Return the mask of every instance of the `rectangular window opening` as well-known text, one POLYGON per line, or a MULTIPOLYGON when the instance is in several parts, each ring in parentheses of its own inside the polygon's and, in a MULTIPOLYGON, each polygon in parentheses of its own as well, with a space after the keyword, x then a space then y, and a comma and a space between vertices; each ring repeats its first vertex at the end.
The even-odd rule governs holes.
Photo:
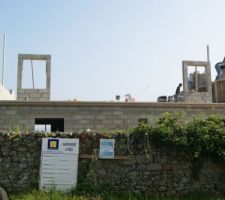
POLYGON ((49 124, 35 124, 35 132, 43 132, 41 131, 46 132, 51 132, 51 125, 49 124))
POLYGON ((23 61, 22 80, 22 88, 25 89, 46 89, 46 61, 38 60, 32 60, 32 63, 31 60, 25 60, 23 61), (33 68, 33 72, 32 70, 33 68))
POLYGON ((189 91, 198 92, 207 92, 207 82, 206 77, 205 66, 188 66, 188 87, 189 91))
POLYGON ((35 118, 35 131, 39 131, 52 132, 64 132, 64 118, 35 118))

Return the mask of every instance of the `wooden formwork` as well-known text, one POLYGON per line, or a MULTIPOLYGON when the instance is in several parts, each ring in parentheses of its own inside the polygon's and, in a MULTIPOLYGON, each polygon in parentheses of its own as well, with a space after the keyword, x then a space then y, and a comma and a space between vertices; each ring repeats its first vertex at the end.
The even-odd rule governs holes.
POLYGON ((213 82, 212 86, 212 90, 213 102, 218 103, 225 103, 225 79, 220 79, 222 80, 217 80, 213 82))

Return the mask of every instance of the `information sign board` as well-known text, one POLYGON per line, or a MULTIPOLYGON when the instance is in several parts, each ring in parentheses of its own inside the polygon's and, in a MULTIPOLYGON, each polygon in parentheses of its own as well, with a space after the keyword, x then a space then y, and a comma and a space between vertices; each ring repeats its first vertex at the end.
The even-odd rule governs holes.
POLYGON ((115 140, 113 139, 100 139, 100 146, 99 157, 102 158, 106 158, 110 159, 114 158, 114 148, 115 140))
POLYGON ((43 138, 42 141, 41 165, 40 170, 40 190, 49 189, 53 188, 57 190, 66 192, 71 190, 75 188, 77 184, 78 161, 79 147, 79 139, 75 139, 53 138, 43 138))

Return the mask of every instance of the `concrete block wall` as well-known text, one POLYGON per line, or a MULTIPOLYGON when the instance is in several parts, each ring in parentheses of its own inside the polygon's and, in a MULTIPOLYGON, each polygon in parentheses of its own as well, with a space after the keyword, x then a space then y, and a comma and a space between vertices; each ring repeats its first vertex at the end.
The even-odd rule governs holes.
POLYGON ((148 123, 154 125, 156 120, 165 112, 186 112, 187 116, 191 118, 196 115, 204 113, 206 114, 219 113, 225 117, 225 104, 211 104, 177 103, 124 103, 102 102, 60 102, 56 101, 46 102, 16 101, 12 102, 8 101, 0 101, 0 130, 6 131, 17 128, 20 130, 27 130, 34 131, 35 118, 64 118, 64 131, 67 132, 79 131, 88 129, 95 130, 105 130, 125 129, 135 127, 138 125, 138 120, 144 118, 148 119, 148 123))
POLYGON ((48 89, 17 89, 17 100, 30 101, 49 101, 50 99, 50 90, 48 89))
POLYGON ((192 92, 187 92, 189 93, 185 93, 184 96, 184 101, 188 103, 212 103, 212 95, 208 93, 196 92, 190 93, 192 92))

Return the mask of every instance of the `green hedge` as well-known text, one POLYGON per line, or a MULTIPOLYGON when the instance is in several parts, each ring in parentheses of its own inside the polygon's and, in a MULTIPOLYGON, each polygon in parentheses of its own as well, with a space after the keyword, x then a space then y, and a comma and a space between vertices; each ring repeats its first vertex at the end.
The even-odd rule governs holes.
POLYGON ((202 157, 209 157, 215 160, 220 160, 225 161, 225 126, 224 119, 220 115, 216 114, 211 115, 207 116, 203 115, 194 117, 192 120, 186 120, 184 113, 167 113, 169 112, 163 114, 161 118, 159 118, 156 124, 156 127, 150 127, 145 124, 142 124, 138 127, 132 130, 133 133, 145 133, 150 143, 156 146, 166 146, 178 150, 188 151, 192 153, 194 159, 198 159, 202 157))

